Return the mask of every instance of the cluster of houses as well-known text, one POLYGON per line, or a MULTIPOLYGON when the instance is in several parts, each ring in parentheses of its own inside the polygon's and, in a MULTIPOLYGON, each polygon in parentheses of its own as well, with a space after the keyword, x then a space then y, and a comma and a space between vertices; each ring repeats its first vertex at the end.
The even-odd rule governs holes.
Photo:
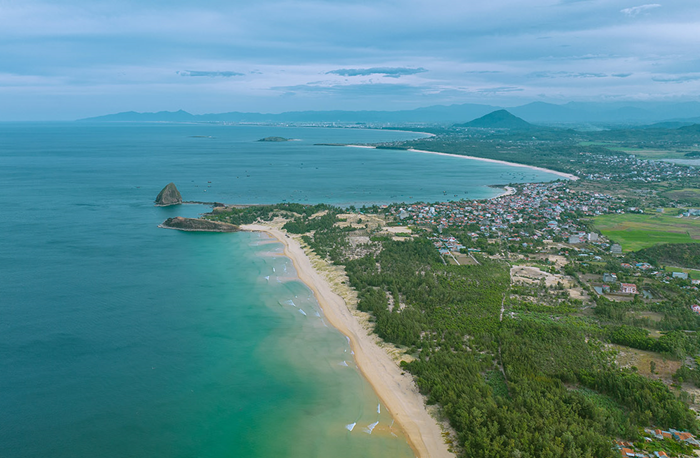
POLYGON ((609 156, 592 154, 590 159, 598 165, 599 172, 589 174, 577 173, 589 180, 597 180, 608 181, 625 179, 640 182, 656 182, 693 176, 697 172, 691 167, 660 161, 654 161, 639 159, 632 155, 609 156))
POLYGON ((430 239, 441 254, 446 254, 450 252, 458 252, 466 247, 458 242, 456 238, 451 236, 445 237, 431 237, 430 239))
MULTIPOLYGON (((618 282, 618 276, 614 273, 604 273, 602 279, 604 284, 599 286, 594 286, 594 289, 599 295, 611 293, 611 285, 616 285, 618 282)), ((638 292, 636 284, 630 283, 620 283, 618 294, 628 294, 633 295, 638 294, 638 292)))
POLYGON ((685 443, 694 447, 700 447, 700 443, 695 437, 692 433, 680 431, 673 429, 666 430, 645 428, 645 431, 648 435, 659 440, 669 439, 673 439, 679 442, 685 443))
POLYGON ((628 263, 621 263, 621 267, 623 268, 630 269, 638 269, 640 270, 647 271, 653 268, 654 267, 650 264, 645 262, 640 262, 633 265, 628 263))
POLYGON ((600 241, 598 234, 585 232, 584 227, 580 226, 576 218, 562 219, 563 213, 575 213, 579 215, 593 216, 614 212, 625 212, 623 202, 608 195, 592 192, 574 191, 567 188, 566 182, 525 184, 519 187, 518 193, 480 201, 462 201, 427 204, 418 203, 394 210, 400 220, 419 225, 431 225, 443 228, 455 226, 477 225, 479 234, 487 236, 492 233, 508 233, 511 226, 526 224, 540 230, 531 235, 534 239, 545 238, 557 235, 573 243, 596 243, 600 241))
MULTIPOLYGON (((645 428, 646 435, 645 440, 652 443, 655 440, 674 440, 678 442, 684 443, 695 448, 700 447, 700 443, 693 434, 672 429, 667 430, 645 428)), ((624 441, 616 441, 616 447, 620 452, 622 457, 639 458, 660 458, 669 456, 666 452, 662 451, 644 452, 636 450, 632 443, 624 441)))

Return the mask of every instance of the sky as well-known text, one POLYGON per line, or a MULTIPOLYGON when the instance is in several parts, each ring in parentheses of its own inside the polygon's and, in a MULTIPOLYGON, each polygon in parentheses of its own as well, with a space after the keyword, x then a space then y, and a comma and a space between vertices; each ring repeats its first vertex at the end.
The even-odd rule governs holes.
POLYGON ((696 0, 647 2, 636 0, 450 0, 315 0, 193 1, 171 0, 113 1, 90 0, 0 0, 0 120, 65 120, 125 111, 185 110, 196 114, 234 111, 271 112, 306 110, 399 110, 439 104, 478 103, 512 107, 535 101, 562 103, 573 101, 700 101, 700 3, 696 0))

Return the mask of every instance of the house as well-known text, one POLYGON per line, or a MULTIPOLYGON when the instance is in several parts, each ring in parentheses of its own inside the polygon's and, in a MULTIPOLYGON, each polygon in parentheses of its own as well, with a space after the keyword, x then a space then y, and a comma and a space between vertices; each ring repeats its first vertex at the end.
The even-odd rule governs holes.
POLYGON ((637 294, 637 288, 635 284, 624 283, 620 283, 621 293, 626 294, 637 294))
POLYGON ((613 244, 610 249, 611 253, 616 254, 621 254, 622 252, 622 250, 621 245, 617 244, 613 244))
POLYGON ((595 286, 593 287, 597 294, 601 295, 610 293, 611 291, 610 286, 608 285, 603 285, 601 286, 595 286))
POLYGON ((686 432, 674 431, 673 434, 674 439, 678 441, 684 441, 688 439, 692 439, 693 437, 692 433, 686 432))
POLYGON ((606 283, 616 283, 618 279, 617 280, 617 275, 614 273, 604 273, 603 278, 603 282, 606 283))
POLYGON ((588 241, 591 242, 595 242, 599 240, 599 237, 597 233, 589 233, 587 236, 588 241))
POLYGON ((582 241, 580 236, 576 235, 571 235, 570 237, 569 235, 568 243, 571 244, 578 244, 582 241))
POLYGON ((683 279, 687 280, 688 278, 688 273, 684 272, 672 272, 672 278, 683 279))

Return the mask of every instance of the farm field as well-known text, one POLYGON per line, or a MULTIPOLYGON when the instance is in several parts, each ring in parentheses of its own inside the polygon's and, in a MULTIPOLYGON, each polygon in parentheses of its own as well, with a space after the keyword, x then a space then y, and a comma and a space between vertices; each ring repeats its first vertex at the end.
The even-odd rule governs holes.
POLYGON ((651 160, 670 159, 686 159, 690 158, 686 154, 697 151, 697 148, 685 148, 681 150, 673 149, 661 149, 639 148, 619 146, 620 142, 609 142, 601 141, 599 142, 591 141, 579 142, 579 146, 601 146, 613 151, 637 156, 638 158, 651 160))
POLYGON ((662 195, 673 200, 688 203, 695 206, 700 206, 700 189, 688 188, 684 188, 686 189, 681 189, 663 192, 662 195))
POLYGON ((635 251, 662 243, 683 243, 700 242, 700 219, 682 218, 660 214, 656 215, 624 214, 620 215, 604 215, 594 218, 594 224, 597 229, 608 238, 622 246, 623 251, 635 251))

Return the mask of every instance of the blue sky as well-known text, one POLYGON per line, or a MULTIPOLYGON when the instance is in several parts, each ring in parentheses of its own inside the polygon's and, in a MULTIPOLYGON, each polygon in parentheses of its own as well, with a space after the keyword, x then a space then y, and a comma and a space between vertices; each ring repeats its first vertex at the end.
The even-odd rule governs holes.
POLYGON ((404 109, 435 104, 480 103, 509 106, 532 102, 651 100, 700 100, 700 4, 695 0, 662 1, 574 0, 493 0, 488 2, 431 0, 315 1, 200 1, 0 0, 0 120, 69 119, 122 111, 186 110, 195 113, 234 111, 274 112, 315 109, 404 109))

